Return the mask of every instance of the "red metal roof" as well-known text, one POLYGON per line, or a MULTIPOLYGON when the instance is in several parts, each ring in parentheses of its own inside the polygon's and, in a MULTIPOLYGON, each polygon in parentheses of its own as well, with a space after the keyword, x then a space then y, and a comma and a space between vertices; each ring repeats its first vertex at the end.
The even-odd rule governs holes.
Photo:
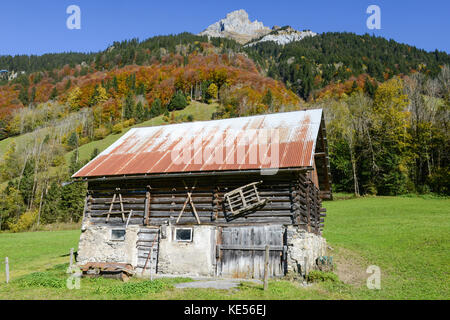
POLYGON ((151 174, 213 171, 313 167, 314 151, 322 116, 322 109, 310 110, 263 115, 220 120, 196 122, 132 129, 75 174, 73 178, 151 174))

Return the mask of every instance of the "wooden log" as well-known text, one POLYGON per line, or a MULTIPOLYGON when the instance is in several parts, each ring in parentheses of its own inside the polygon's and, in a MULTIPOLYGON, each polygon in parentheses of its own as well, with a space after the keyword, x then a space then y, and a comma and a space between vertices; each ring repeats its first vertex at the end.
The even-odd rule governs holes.
POLYGON ((269 251, 280 251, 284 250, 282 245, 275 246, 277 245, 267 245, 269 246, 262 245, 226 245, 222 244, 220 248, 222 250, 237 250, 256 251, 265 251, 267 246, 268 247, 269 247, 269 251))
POLYGON ((307 206, 306 210, 307 214, 307 220, 308 226, 307 224, 308 232, 311 232, 311 203, 309 196, 310 192, 309 191, 309 187, 310 185, 308 183, 306 192, 308 196, 307 201, 307 206))
MULTIPOLYGON (((144 212, 142 211, 126 210, 128 211, 115 211, 110 213, 107 211, 96 210, 90 212, 92 218, 93 217, 100 217, 105 216, 109 214, 113 217, 119 215, 125 214, 129 214, 129 212, 133 211, 133 215, 139 217, 144 217, 144 212)), ((124 221, 123 221, 124 223, 126 222, 124 221)))
MULTIPOLYGON (((174 197, 170 196, 164 197, 160 197, 153 194, 152 195, 152 203, 155 204, 173 204, 171 203, 178 204, 183 204, 186 198, 187 197, 174 197)), ((207 204, 211 203, 211 196, 207 197, 201 196, 198 197, 194 195, 192 195, 192 197, 196 203, 207 204)))
MULTIPOLYGON (((91 196, 92 205, 93 204, 106 204, 107 202, 111 202, 111 198, 107 198, 93 197, 91 196)), ((144 204, 145 202, 145 197, 139 198, 131 198, 125 197, 125 199, 127 202, 127 204, 144 204)))
MULTIPOLYGON (((123 205, 124 210, 122 211, 128 211, 132 210, 137 211, 144 211, 145 209, 145 204, 143 203, 141 204, 125 204, 123 205)), ((109 208, 110 207, 102 204, 96 204, 91 206, 91 210, 108 210, 109 208)), ((114 205, 116 206, 113 206, 113 212, 116 211, 120 210, 122 207, 122 205, 120 208, 118 205, 114 205)))
POLYGON ((151 200, 151 196, 150 192, 147 191, 146 193, 145 206, 145 213, 144 211, 145 219, 145 225, 147 225, 149 224, 150 210, 151 200))
MULTIPOLYGON (((103 218, 99 217, 94 217, 89 220, 93 224, 99 224, 103 225, 103 224, 112 226, 125 227, 125 223, 121 218, 115 217, 111 217, 108 222, 103 216, 103 218)), ((142 218, 134 218, 134 217, 130 219, 129 224, 130 225, 143 225, 144 222, 142 218)))
MULTIPOLYGON (((186 204, 157 204, 151 203, 150 207, 152 211, 163 211, 167 210, 168 211, 172 210, 179 211, 183 209, 183 207, 186 208, 186 204)), ((207 211, 211 212, 213 209, 211 202, 211 200, 209 204, 198 204, 194 201, 197 211, 207 211)), ((188 202, 190 203, 189 199, 188 202)))

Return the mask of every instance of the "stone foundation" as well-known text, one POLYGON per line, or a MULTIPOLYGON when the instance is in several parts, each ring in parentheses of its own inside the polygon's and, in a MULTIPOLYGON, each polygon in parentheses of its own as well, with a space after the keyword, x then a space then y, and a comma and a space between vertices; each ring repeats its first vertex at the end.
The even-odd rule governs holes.
MULTIPOLYGON (((180 242, 175 240, 175 231, 177 227, 172 225, 166 226, 161 230, 158 249, 155 253, 155 263, 157 263, 157 273, 161 275, 170 275, 191 276, 212 277, 216 276, 216 247, 218 232, 216 226, 177 226, 183 228, 193 228, 192 241, 186 242, 180 242)), ((115 227, 83 224, 78 250, 77 264, 81 265, 91 262, 108 262, 127 263, 136 268, 138 264, 138 253, 137 244, 139 231, 141 227, 134 225, 127 227, 124 240, 111 240, 111 231, 115 227)), ((287 226, 285 240, 286 248, 286 264, 285 269, 288 274, 303 275, 316 267, 316 259, 326 254, 326 241, 323 237, 299 229, 293 226, 287 226)))
POLYGON ((126 230, 125 240, 123 241, 111 240, 111 230, 115 228, 104 226, 89 226, 84 228, 80 237, 78 249, 77 264, 82 265, 88 262, 107 262, 128 263, 134 266, 137 264, 137 250, 136 243, 138 236, 139 226, 129 226, 126 230))
POLYGON ((323 237, 299 229, 293 226, 289 226, 287 229, 287 272, 293 274, 304 275, 311 270, 316 268, 316 259, 322 256, 326 255, 326 247, 327 249, 326 241, 323 237))

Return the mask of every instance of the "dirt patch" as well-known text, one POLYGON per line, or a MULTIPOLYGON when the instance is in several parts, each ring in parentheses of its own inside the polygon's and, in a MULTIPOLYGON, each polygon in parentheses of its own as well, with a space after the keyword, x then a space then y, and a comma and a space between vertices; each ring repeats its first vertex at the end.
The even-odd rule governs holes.
POLYGON ((366 272, 367 263, 364 262, 363 258, 356 253, 350 250, 344 248, 340 248, 335 251, 334 257, 334 261, 336 265, 335 273, 338 275, 339 279, 345 283, 356 287, 360 287, 366 284, 367 277, 370 276, 366 272))

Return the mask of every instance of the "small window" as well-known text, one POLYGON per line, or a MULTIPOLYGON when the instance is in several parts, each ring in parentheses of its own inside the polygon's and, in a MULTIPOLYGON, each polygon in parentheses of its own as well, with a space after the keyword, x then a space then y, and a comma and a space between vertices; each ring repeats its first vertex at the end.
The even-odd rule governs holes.
POLYGON ((117 229, 115 230, 111 230, 111 240, 117 241, 121 241, 125 240, 126 229, 117 229))
POLYGON ((182 229, 176 229, 176 241, 183 242, 191 242, 192 240, 192 236, 193 230, 190 228, 184 228, 182 229))

